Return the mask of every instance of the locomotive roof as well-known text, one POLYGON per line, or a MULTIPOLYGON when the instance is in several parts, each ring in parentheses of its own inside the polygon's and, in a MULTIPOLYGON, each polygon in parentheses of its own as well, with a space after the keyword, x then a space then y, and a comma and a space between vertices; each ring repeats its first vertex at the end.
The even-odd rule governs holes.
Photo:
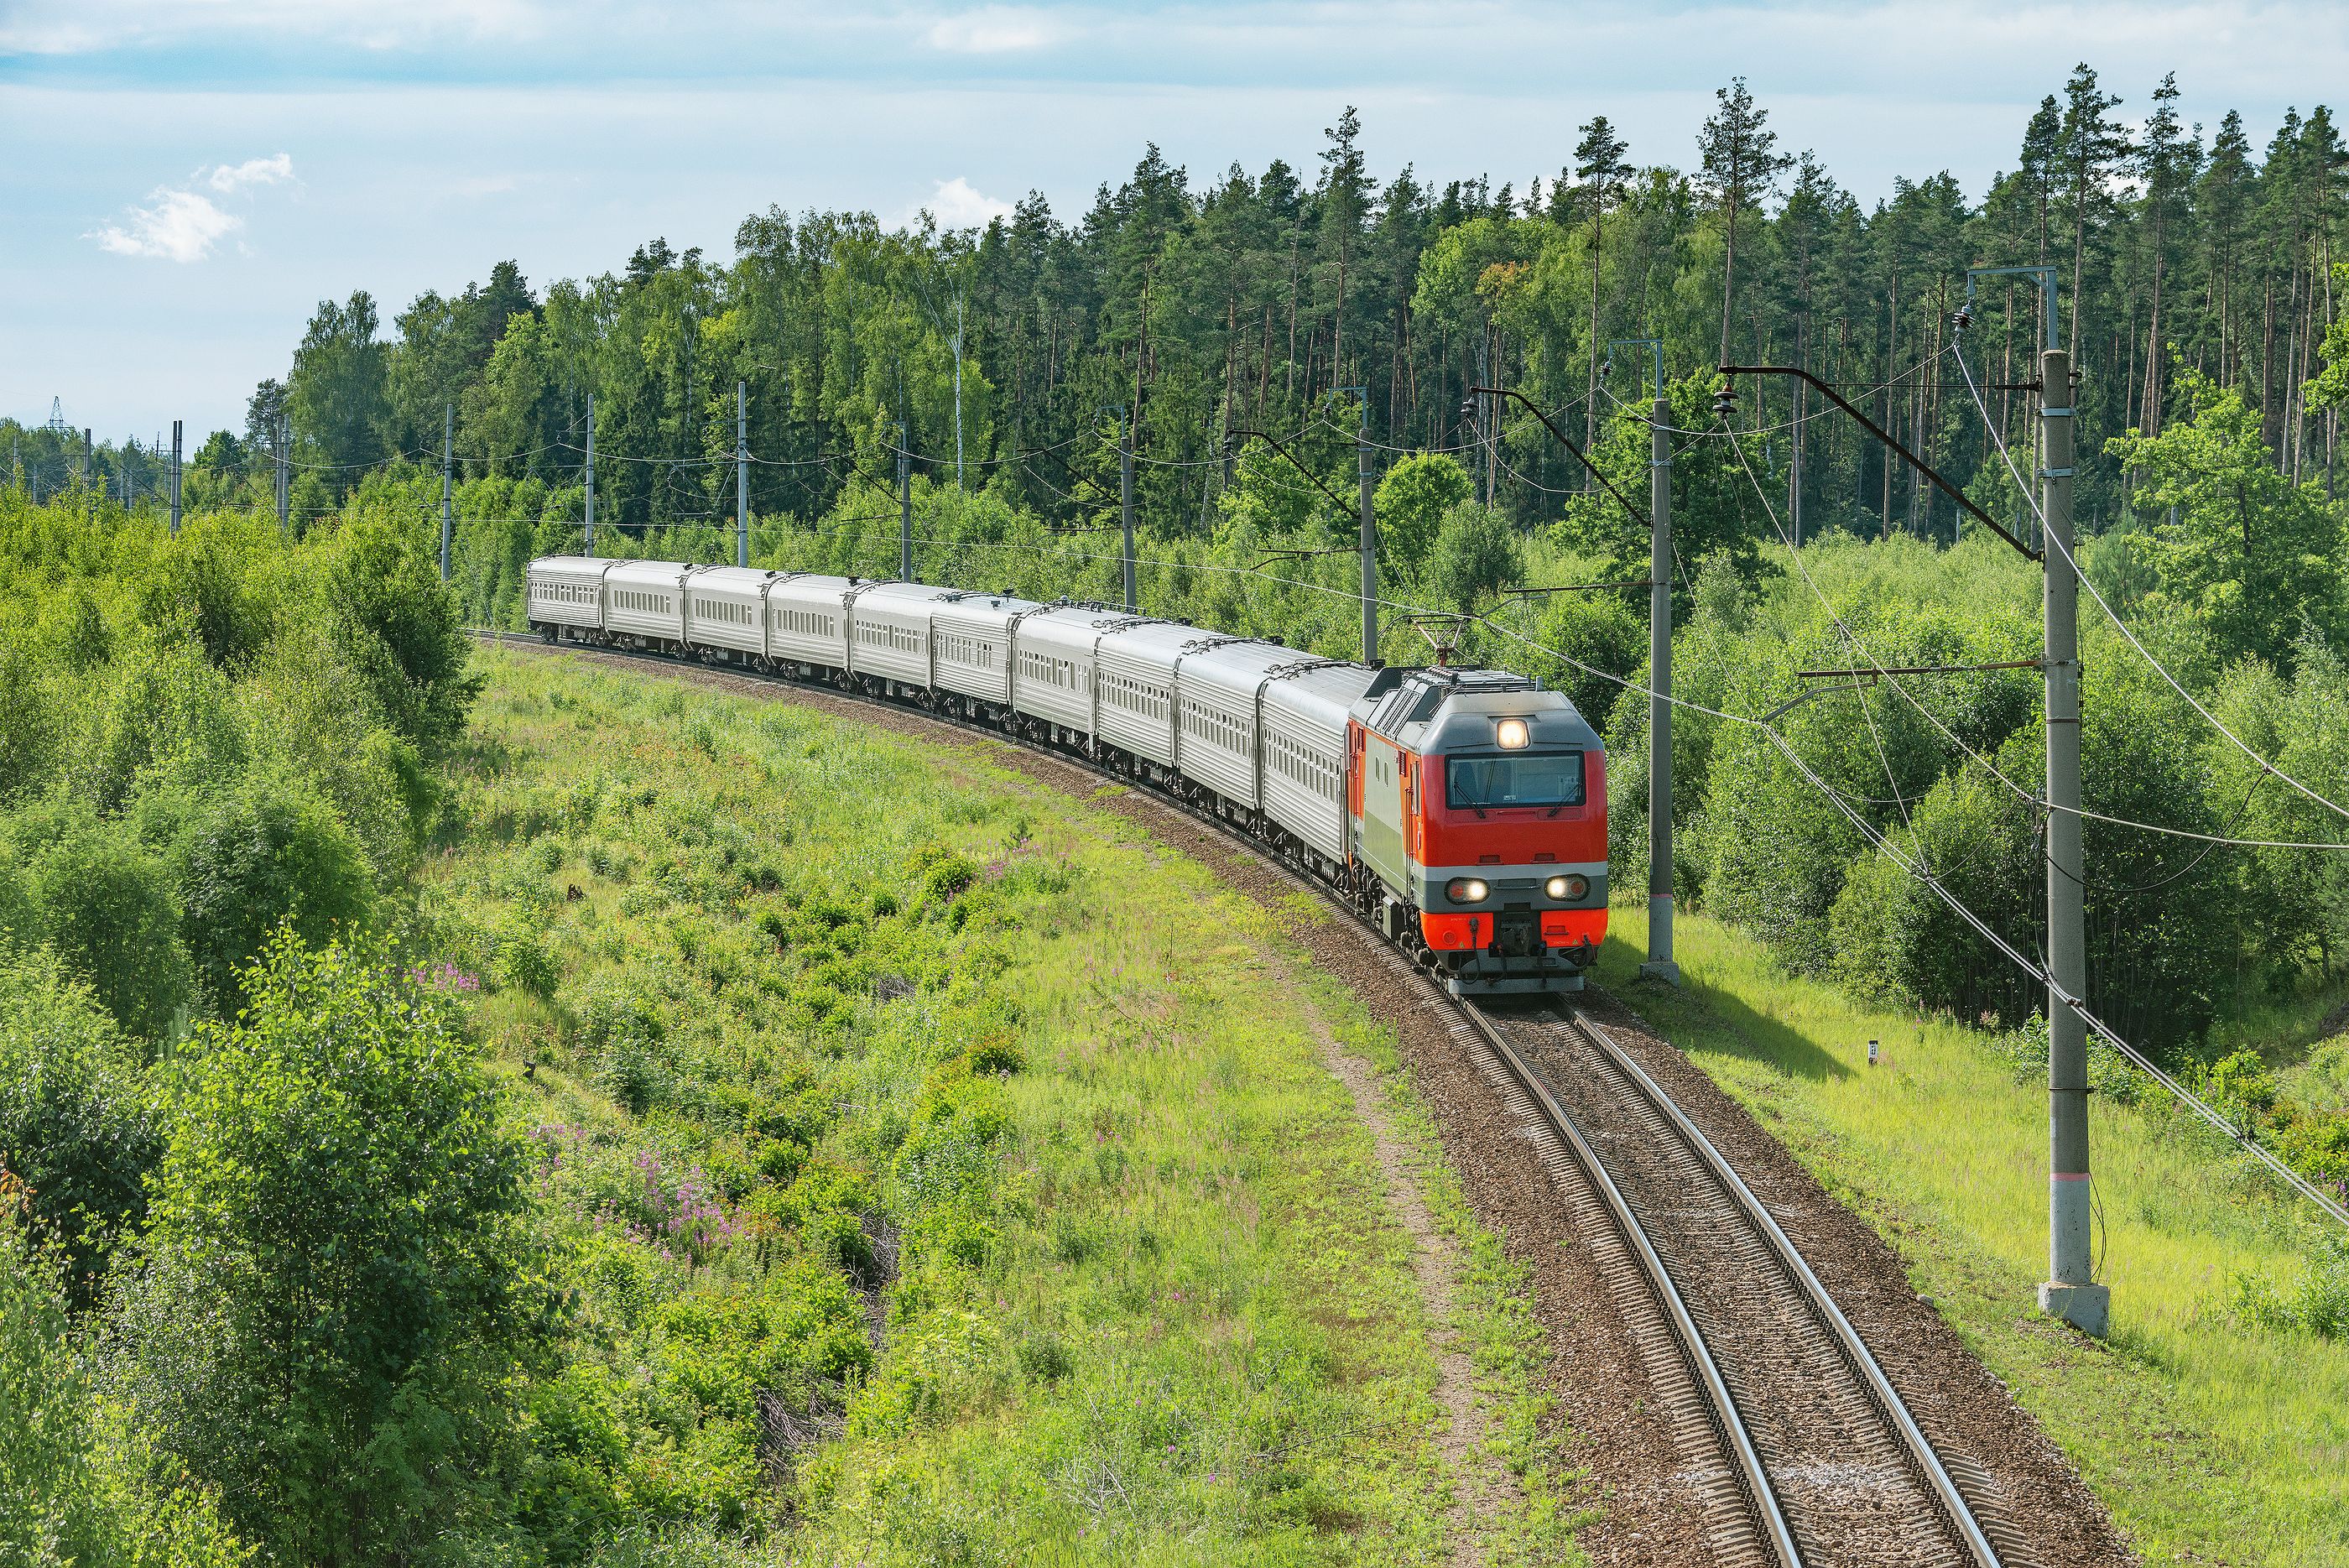
POLYGON ((1353 717, 1406 749, 1423 753, 1494 749, 1499 720, 1523 718, 1530 728, 1529 742, 1536 750, 1601 749, 1598 734, 1568 698, 1526 677, 1507 671, 1436 667, 1400 672, 1396 680, 1374 681, 1354 707, 1353 717))

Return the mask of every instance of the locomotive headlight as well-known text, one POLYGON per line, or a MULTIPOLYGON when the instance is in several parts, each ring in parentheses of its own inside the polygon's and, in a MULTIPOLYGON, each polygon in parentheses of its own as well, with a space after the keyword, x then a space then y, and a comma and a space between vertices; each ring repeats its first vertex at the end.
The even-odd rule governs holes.
POLYGON ((1495 733, 1496 745, 1502 750, 1523 750, 1529 744, 1530 735, 1527 722, 1521 718, 1505 718, 1498 722, 1495 733))
POLYGON ((1448 882, 1445 888, 1447 898, 1455 903, 1475 903, 1483 901, 1489 896, 1490 888, 1485 880, 1475 877, 1454 877, 1448 882))
POLYGON ((1546 885, 1546 892, 1551 899, 1560 901, 1579 899, 1588 895, 1588 884, 1587 877, 1575 874, 1550 877, 1546 885))

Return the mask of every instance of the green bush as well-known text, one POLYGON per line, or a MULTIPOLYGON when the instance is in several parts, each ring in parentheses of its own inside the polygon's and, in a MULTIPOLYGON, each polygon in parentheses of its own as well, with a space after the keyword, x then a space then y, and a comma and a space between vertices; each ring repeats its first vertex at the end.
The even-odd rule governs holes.
POLYGON ((126 1388, 171 1453, 221 1491, 239 1526, 285 1563, 408 1562, 476 1511, 501 1505, 486 1470, 510 1375, 534 1342, 521 1228, 524 1154, 500 1127, 494 1094, 470 1049, 379 947, 338 945, 314 951, 281 935, 249 977, 250 1008, 235 1026, 202 1024, 195 1048, 173 1059, 173 1111, 139 1264, 120 1291, 114 1324, 124 1355, 126 1388))
POLYGON ((257 780, 204 812, 181 843, 178 873, 183 935, 202 994, 218 1014, 231 1016, 246 1000, 240 974, 281 926, 290 928, 305 943, 320 944, 363 929, 374 906, 373 878, 364 853, 347 827, 329 808, 298 786, 257 780))
POLYGON ((1519 580, 1522 552, 1517 535, 1502 514, 1464 500, 1455 504, 1444 516, 1428 561, 1429 585, 1438 608, 1467 614, 1501 587, 1519 580))
POLYGON ((138 1065, 109 1017, 82 985, 65 977, 52 954, 37 951, 0 957, 0 1166, 29 1188, 28 1211, 38 1233, 60 1247, 77 1306, 88 1304, 104 1261, 115 1240, 135 1229, 147 1208, 143 1181, 160 1156, 160 1141, 138 1065))
POLYGON ((164 866, 119 824, 95 823, 63 804, 18 817, 14 836, 26 857, 26 882, 38 932, 126 1031, 158 1042, 170 1034, 191 993, 191 968, 180 939, 180 918, 164 866))
POLYGON ((385 723, 429 756, 440 754, 460 734, 484 679, 470 668, 471 647, 455 597, 438 581, 437 566, 414 532, 370 514, 344 525, 322 585, 329 637, 338 656, 358 677, 385 723))
POLYGON ((118 1410, 101 1401, 75 1345, 53 1257, 43 1250, 0 1194, 0 1550, 12 1563, 74 1565, 78 1568, 240 1568, 253 1559, 220 1519, 212 1494, 202 1487, 171 1481, 118 1410))

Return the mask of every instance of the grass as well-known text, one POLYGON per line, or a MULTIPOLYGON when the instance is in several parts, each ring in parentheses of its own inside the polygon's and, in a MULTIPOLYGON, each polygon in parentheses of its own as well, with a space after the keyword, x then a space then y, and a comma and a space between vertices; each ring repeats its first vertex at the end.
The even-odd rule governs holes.
POLYGON ((422 917, 468 978, 473 1027, 505 1065, 516 1117, 545 1147, 539 1184, 553 1268, 578 1303, 560 1358, 533 1393, 547 1479, 533 1516, 573 1520, 570 1553, 622 1560, 898 1563, 1414 1563, 1449 1561, 1456 1521, 1433 1397, 1446 1334, 1470 1346, 1492 1428, 1477 1469, 1506 1480, 1479 1532, 1487 1561, 1578 1562, 1524 1280, 1470 1215, 1382 1028, 1280 933, 1315 910, 1258 908, 1110 813, 1041 790, 964 744, 939 751, 795 708, 497 650, 422 917), (1464 1259, 1451 1324, 1431 1322, 1366 1129, 1319 1055, 1325 1036, 1371 1063, 1423 1195, 1464 1259))
POLYGON ((2103 1212, 2101 1278, 2113 1289, 2112 1337, 2098 1346, 2035 1313, 2034 1283, 2045 1275, 2046 1155, 2045 1095, 1975 1033, 1949 1022, 1869 1009, 1829 987, 1785 974, 1760 942, 1702 917, 1681 916, 1675 952, 1689 985, 1677 994, 1635 981, 1645 930, 1625 919, 1601 952, 1599 979, 1641 1011, 1899 1250, 1916 1283, 2080 1468, 2148 1562, 2288 1565, 2349 1563, 2349 1343, 2256 1325, 2236 1309, 2240 1278, 2292 1288, 2305 1266, 2310 1222, 2222 1144, 2149 1099, 2133 1106, 2100 1096, 2091 1101, 2093 1158, 2103 1212), (1867 1066, 1868 1040, 1882 1042, 1883 1064, 1867 1066))

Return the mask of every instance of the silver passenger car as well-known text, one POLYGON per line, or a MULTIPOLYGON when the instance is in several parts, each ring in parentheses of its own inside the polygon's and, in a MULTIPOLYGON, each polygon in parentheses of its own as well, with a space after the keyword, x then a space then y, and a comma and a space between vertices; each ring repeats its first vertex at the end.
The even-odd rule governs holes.
POLYGON ((936 684, 939 689, 1000 707, 1010 705, 1015 628, 1045 607, 1036 602, 1007 596, 956 592, 935 600, 930 609, 936 684))
POLYGON ((1095 606, 1059 605, 1038 610, 1020 620, 1016 635, 1012 700, 1017 713, 1083 737, 1095 733, 1097 696, 1095 668, 1098 647, 1103 636, 1122 627, 1142 624, 1140 618, 1095 606))
POLYGON ((1179 622, 1143 621, 1104 633, 1098 645, 1095 670, 1099 740, 1171 770, 1176 763, 1175 688, 1179 668, 1186 656, 1225 639, 1179 622))
POLYGON ((728 649, 747 656, 764 656, 766 649, 763 607, 769 583, 788 574, 726 566, 698 569, 687 580, 687 639, 698 648, 728 649))
POLYGON ((533 560, 526 570, 526 606, 528 621, 534 626, 577 627, 598 630, 602 629, 604 581, 614 562, 580 556, 557 556, 533 560))
POLYGON ((1177 691, 1179 734, 1178 770, 1185 779, 1206 786, 1236 805, 1254 811, 1261 805, 1259 780, 1259 695, 1273 672, 1298 661, 1296 652, 1274 643, 1231 639, 1182 659, 1177 691))
POLYGON ((851 578, 820 574, 796 574, 770 585, 766 597, 767 657, 820 670, 844 671, 849 667, 845 596, 854 585, 851 578))
POLYGON ((955 593, 954 589, 905 582, 879 582, 853 587, 844 597, 850 614, 850 670, 870 680, 893 681, 923 692, 933 687, 931 612, 936 602, 955 593))
POLYGON ((1377 673, 1366 665, 1336 661, 1316 662, 1297 659, 1290 672, 1267 680, 1260 703, 1260 762, 1264 812, 1314 853, 1335 865, 1347 858, 1348 805, 1346 795, 1349 711, 1368 689, 1377 673))
POLYGON ((612 563, 605 577, 605 628, 607 632, 674 641, 685 640, 684 583, 698 569, 685 563, 627 560, 612 563))

